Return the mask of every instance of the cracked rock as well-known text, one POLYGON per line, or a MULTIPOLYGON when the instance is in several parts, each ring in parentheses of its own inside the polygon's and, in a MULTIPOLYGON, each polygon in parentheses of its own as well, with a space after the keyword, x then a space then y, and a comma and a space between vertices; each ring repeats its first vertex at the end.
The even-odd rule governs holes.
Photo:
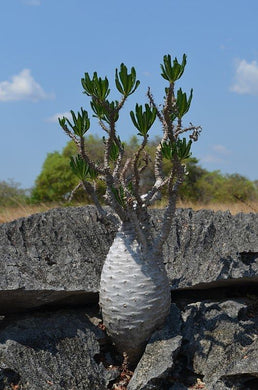
POLYGON ((99 220, 95 208, 89 207, 63 208, 56 209, 40 214, 35 214, 29 217, 20 219, 0 226, 0 313, 21 311, 28 308, 35 308, 45 305, 57 304, 58 306, 65 305, 73 305, 98 301, 98 289, 102 265, 113 239, 117 229, 113 224, 108 227, 99 220))
POLYGON ((194 389, 213 390, 253 390, 257 388, 258 380, 258 341, 257 332, 258 326, 257 299, 246 302, 242 300, 227 300, 219 302, 206 301, 189 304, 180 312, 174 304, 172 306, 170 315, 164 327, 152 336, 130 382, 128 390, 194 389))
MULTIPOLYGON (((186 366, 189 371, 201 376, 208 390, 227 389, 231 382, 232 389, 240 389, 243 387, 233 387, 233 382, 238 383, 244 382, 257 383, 258 373, 258 356, 257 331, 258 327, 257 298, 246 302, 243 300, 230 300, 219 302, 198 302, 188 305, 182 313, 184 324, 182 328, 182 333, 184 341, 184 347, 181 351, 187 361, 186 366)), ((242 388, 246 390, 250 388, 246 385, 242 388)), ((256 387, 250 387, 251 390, 256 387)))
POLYGON ((167 270, 171 283, 172 289, 198 288, 202 289, 219 287, 237 284, 241 281, 242 285, 244 283, 257 285, 258 281, 258 214, 251 213, 247 214, 240 213, 234 216, 227 212, 206 210, 202 210, 195 212, 190 209, 182 209, 177 211, 175 223, 164 249, 167 266, 167 270))
MULTIPOLYGON (((0 225, 0 314, 15 312, 47 305, 72 305, 98 301, 98 294, 100 275, 103 263, 117 230, 117 225, 113 223, 106 224, 97 217, 96 209, 92 206, 61 208, 0 225)), ((195 212, 190 209, 178 209, 173 227, 164 251, 164 258, 172 289, 176 290, 190 288, 203 289, 228 285, 236 285, 240 282, 248 284, 258 284, 258 214, 240 214, 233 216, 228 212, 216 212, 205 210, 195 212)), ((162 210, 152 210, 153 219, 156 226, 160 225, 162 210)))
POLYGON ((182 322, 180 316, 180 312, 176 306, 177 305, 172 304, 170 313, 166 322, 163 328, 155 332, 149 341, 144 352, 143 356, 138 364, 133 376, 128 386, 128 390, 139 390, 162 389, 164 380, 166 381, 172 370, 176 356, 181 346, 182 338, 180 335, 180 329, 182 322))
POLYGON ((0 390, 7 390, 14 388, 26 390, 70 390, 74 389, 79 390, 91 389, 100 390, 106 390, 109 383, 113 377, 112 373, 105 369, 103 365, 96 362, 96 357, 100 351, 99 341, 104 337, 103 332, 88 320, 87 310, 67 310, 36 312, 29 314, 21 314, 17 316, 7 317, 0 322, 0 390))
MULTIPOLYGON (((117 230, 115 222, 107 224, 98 218, 95 208, 89 206, 53 210, 0 225, 0 390, 48 390, 106 390, 116 383, 119 370, 113 349, 106 345, 107 340, 104 334, 98 327, 98 319, 91 315, 87 304, 98 301, 98 291, 101 268, 117 230), (109 349, 103 354, 103 346, 109 349)), ((213 212, 206 209, 196 212, 186 209, 177 211, 172 230, 164 250, 164 259, 171 283, 172 301, 171 312, 164 327, 153 334, 128 386, 128 390, 182 390, 186 389, 221 390, 253 390, 258 388, 258 282, 258 214, 240 214, 233 216, 227 212, 213 212)), ((163 213, 159 210, 152 210, 154 225, 158 227, 163 213)))

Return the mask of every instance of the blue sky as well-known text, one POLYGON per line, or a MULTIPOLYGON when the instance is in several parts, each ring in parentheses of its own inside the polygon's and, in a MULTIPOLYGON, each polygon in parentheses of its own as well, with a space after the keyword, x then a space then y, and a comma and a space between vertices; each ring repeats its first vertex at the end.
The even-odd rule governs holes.
MULTIPOLYGON (((130 98, 123 112, 120 125, 118 129, 122 139, 127 139, 137 132, 128 118, 129 111, 137 103, 146 103, 146 89, 150 86, 156 102, 161 104, 165 83, 160 74, 160 65, 164 54, 170 54, 181 60, 183 53, 187 54, 187 66, 183 77, 178 84, 187 93, 193 87, 194 95, 190 111, 185 118, 184 124, 188 125, 190 121, 203 127, 201 138, 193 147, 193 155, 199 159, 201 165, 208 170, 219 170, 223 173, 239 173, 253 180, 258 179, 257 164, 258 130, 258 29, 257 24, 258 0, 176 0, 131 0, 126 2, 115 0, 104 1, 70 0, 11 0, 1 2, 0 47, 1 54, 0 69, 0 128, 1 142, 0 165, 0 181, 11 179, 20 183, 23 188, 32 187, 46 157, 47 153, 62 149, 68 140, 59 126, 56 117, 71 110, 78 111, 80 107, 89 108, 88 98, 82 92, 80 81, 85 72, 91 73, 96 70, 100 76, 108 76, 113 83, 114 70, 123 62, 129 67, 134 66, 141 83, 136 94, 130 98)), ((152 136, 159 135, 161 130, 157 121, 152 130, 152 136)), ((92 133, 103 135, 93 120, 92 133)), ((119 93, 114 91, 114 98, 119 99, 119 93)))

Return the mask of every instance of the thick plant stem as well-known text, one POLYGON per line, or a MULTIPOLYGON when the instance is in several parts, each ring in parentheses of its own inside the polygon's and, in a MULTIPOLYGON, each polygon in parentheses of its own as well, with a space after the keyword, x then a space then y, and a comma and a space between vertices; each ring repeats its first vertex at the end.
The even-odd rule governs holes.
POLYGON ((134 228, 129 224, 123 224, 118 232, 110 249, 103 267, 100 286, 100 305, 102 310, 103 320, 107 328, 108 332, 120 353, 127 352, 131 364, 136 363, 140 357, 150 336, 156 328, 162 325, 169 311, 171 302, 168 278, 165 270, 161 253, 154 259, 152 251, 143 253, 138 243, 135 239, 134 228))
POLYGON ((176 204, 179 187, 182 184, 184 176, 184 169, 179 160, 178 161, 175 157, 174 161, 174 165, 169 179, 168 186, 168 195, 169 201, 164 213, 162 225, 160 232, 154 243, 155 251, 159 252, 162 251, 163 246, 169 235, 175 214, 176 210, 176 204))
POLYGON ((92 183, 86 182, 88 181, 84 181, 82 182, 83 186, 87 192, 91 197, 98 211, 101 216, 102 217, 106 217, 107 215, 106 211, 104 210, 99 201, 94 188, 91 184, 92 183))

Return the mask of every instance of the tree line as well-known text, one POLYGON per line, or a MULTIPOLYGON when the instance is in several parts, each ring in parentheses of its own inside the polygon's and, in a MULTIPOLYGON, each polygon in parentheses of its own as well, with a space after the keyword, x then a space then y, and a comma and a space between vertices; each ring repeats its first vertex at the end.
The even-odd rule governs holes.
MULTIPOLYGON (((14 206, 24 202, 28 203, 57 202, 64 203, 68 201, 73 191, 78 184, 78 178, 75 176, 70 168, 70 157, 78 153, 75 146, 70 140, 61 152, 55 151, 47 154, 40 173, 36 179, 34 187, 29 191, 19 188, 19 184, 12 181, 0 181, 0 206, 14 206)), ((199 202, 204 204, 213 203, 233 203, 239 201, 245 202, 258 200, 258 180, 252 181, 241 175, 236 173, 232 174, 223 174, 218 170, 211 172, 201 167, 197 159, 191 156, 186 163, 187 174, 184 182, 180 190, 179 198, 183 201, 199 202)), ((145 170, 144 178, 141 184, 143 192, 147 191, 154 179, 151 167, 154 161, 155 148, 159 139, 150 140, 147 150, 148 167, 145 170)), ((103 160, 103 140, 99 137, 90 135, 86 137, 86 146, 90 156, 100 162, 103 160)), ((139 142, 137 137, 133 136, 125 145, 126 154, 125 158, 130 157, 139 146, 139 142)), ((73 195, 72 202, 77 202, 90 203, 87 195, 83 189, 79 188, 73 195)), ((102 181, 98 181, 97 188, 99 193, 104 195, 105 191, 102 181)), ((169 170, 169 162, 165 162, 163 168, 165 172, 169 170)))

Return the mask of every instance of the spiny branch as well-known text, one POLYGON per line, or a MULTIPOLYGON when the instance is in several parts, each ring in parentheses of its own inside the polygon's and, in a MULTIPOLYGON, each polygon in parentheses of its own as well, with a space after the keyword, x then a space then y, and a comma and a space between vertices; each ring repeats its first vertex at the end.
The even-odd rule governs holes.
POLYGON ((109 172, 110 172, 110 158, 111 148, 114 141, 115 131, 115 123, 112 119, 112 121, 110 124, 109 132, 109 136, 105 144, 104 155, 104 169, 109 172))
POLYGON ((119 111, 120 111, 124 105, 126 101, 128 96, 124 95, 123 95, 119 103, 116 108, 118 112, 119 111))
POLYGON ((102 175, 104 174, 104 169, 103 169, 90 159, 87 153, 86 154, 85 145, 85 141, 84 137, 80 137, 80 140, 78 146, 79 152, 81 156, 88 165, 95 171, 102 175))
POLYGON ((96 191, 92 184, 89 182, 83 179, 82 184, 85 190, 90 196, 93 202, 96 206, 98 211, 102 217, 106 217, 107 215, 107 213, 102 207, 97 196, 96 191))
POLYGON ((119 152, 117 160, 115 164, 114 171, 113 169, 113 174, 114 182, 117 182, 119 178, 119 173, 120 173, 123 160, 124 152, 124 148, 119 138, 115 135, 114 140, 119 149, 119 152))
POLYGON ((76 186, 72 191, 68 199, 68 202, 71 202, 75 194, 80 187, 82 187, 82 182, 80 182, 80 183, 76 185, 76 186))
MULTIPOLYGON (((143 140, 137 151, 128 159, 124 163, 124 147, 116 132, 116 124, 119 117, 119 113, 129 96, 135 91, 139 84, 133 67, 130 75, 123 63, 120 72, 116 71, 116 87, 122 96, 119 102, 115 101, 109 102, 107 98, 110 92, 108 80, 99 78, 96 71, 91 79, 87 72, 82 82, 85 92, 91 99, 91 107, 98 118, 100 127, 108 135, 104 141, 104 160, 101 165, 91 160, 85 146, 84 134, 88 131, 90 124, 88 113, 82 109, 77 118, 72 111, 74 125, 71 124, 67 118, 59 119, 60 124, 65 132, 75 143, 82 159, 86 164, 74 164, 73 169, 79 178, 86 177, 94 180, 97 174, 106 184, 105 199, 119 217, 122 222, 131 222, 135 229, 138 241, 144 250, 152 248, 160 252, 169 233, 175 212, 178 190, 183 181, 184 175, 184 160, 189 157, 191 143, 184 138, 181 141, 180 136, 188 133, 190 140, 197 141, 202 127, 191 125, 185 128, 182 127, 182 118, 189 109, 192 98, 192 90, 189 98, 179 89, 175 97, 174 86, 176 81, 182 76, 186 63, 185 54, 181 65, 176 59, 171 63, 171 55, 166 55, 163 60, 161 76, 169 83, 165 90, 165 97, 161 108, 156 104, 149 87, 147 93, 149 104, 145 104, 145 111, 142 110, 142 106, 136 104, 135 112, 130 112, 131 118, 143 140), (146 152, 148 133, 157 116, 162 126, 162 138, 155 151, 154 170, 155 182, 147 194, 141 195, 140 180, 149 162, 149 158, 146 152), (167 187, 168 197, 168 203, 164 213, 161 231, 157 238, 153 240, 148 207, 158 198, 165 187, 167 187), (171 168, 168 174, 163 173, 163 158, 170 160, 171 168), (71 127, 71 131, 66 125, 66 121, 71 127)), ((82 184, 101 214, 105 214, 98 198, 95 185, 85 179, 82 184)))
POLYGON ((143 206, 142 205, 142 200, 140 196, 139 189, 140 178, 139 165, 139 159, 142 151, 143 151, 147 144, 147 141, 148 139, 146 134, 143 139, 142 143, 137 151, 135 152, 132 163, 134 175, 134 181, 133 179, 134 185, 134 194, 139 207, 143 206))
POLYGON ((150 102, 150 105, 156 109, 157 115, 157 116, 162 124, 163 125, 164 118, 161 112, 158 108, 155 102, 152 94, 151 93, 150 87, 148 87, 147 96, 150 102))
POLYGON ((71 140, 73 140, 77 147, 79 148, 80 146, 79 142, 80 144, 80 142, 76 136, 76 135, 73 134, 69 129, 65 123, 63 126, 62 124, 62 127, 64 131, 68 136, 71 140))
POLYGON ((188 137, 196 141, 198 140, 198 137, 201 131, 201 126, 195 126, 191 123, 190 122, 190 126, 186 128, 182 128, 178 126, 175 131, 175 133, 174 133, 176 138, 181 134, 191 131, 192 131, 192 134, 188 137))
POLYGON ((179 186, 182 184, 184 176, 184 168, 180 162, 175 158, 173 162, 173 167, 169 178, 168 185, 168 204, 164 213, 162 225, 159 235, 155 241, 154 250, 160 253, 164 244, 168 237, 176 210, 176 203, 179 186))

